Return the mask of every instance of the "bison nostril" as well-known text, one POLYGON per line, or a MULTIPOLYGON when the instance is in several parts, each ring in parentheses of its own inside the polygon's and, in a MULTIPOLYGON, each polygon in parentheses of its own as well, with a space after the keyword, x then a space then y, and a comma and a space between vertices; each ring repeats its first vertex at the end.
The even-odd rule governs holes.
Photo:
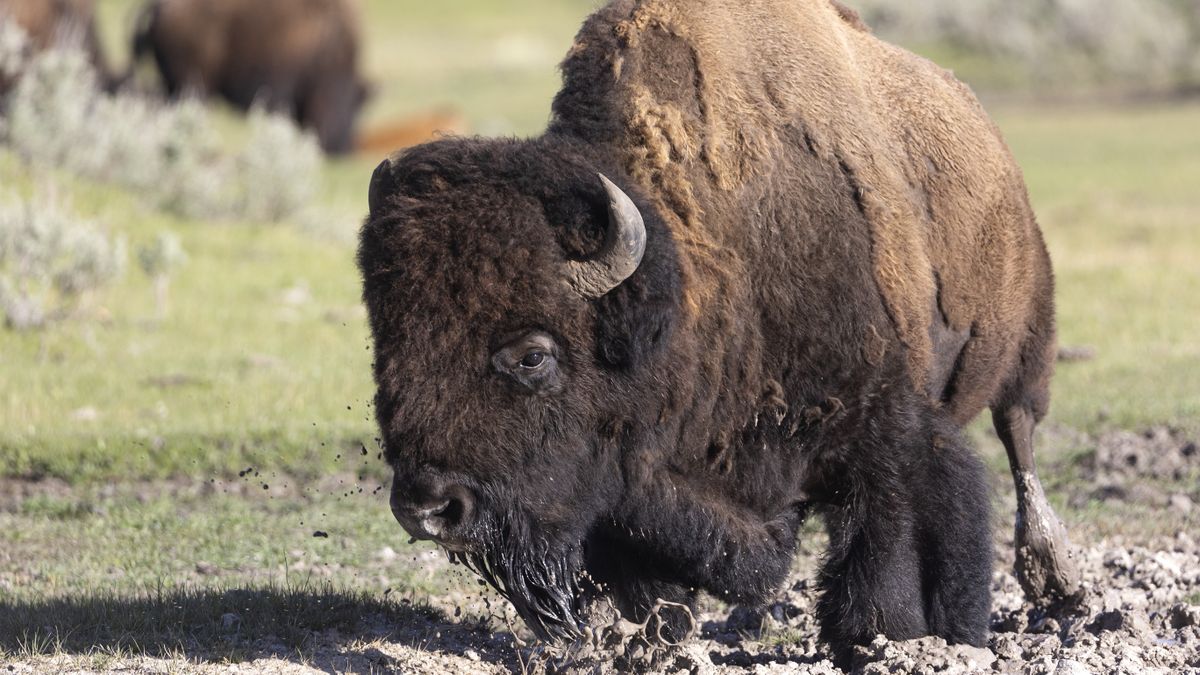
POLYGON ((442 508, 432 515, 440 519, 449 527, 453 527, 461 523, 464 512, 464 504, 459 500, 451 497, 442 508))
POLYGON ((444 530, 454 525, 445 516, 452 508, 452 500, 447 500, 443 502, 421 510, 417 514, 421 528, 430 535, 436 537, 443 534, 444 530))
POLYGON ((450 492, 442 502, 434 504, 420 511, 418 515, 421 527, 430 535, 434 537, 441 537, 463 524, 471 516, 471 500, 470 495, 464 488, 452 487, 446 492, 450 492))
POLYGON ((444 543, 449 540, 457 540, 463 538, 465 527, 474 518, 474 496, 470 489, 460 484, 441 485, 421 490, 427 495, 425 499, 411 500, 411 483, 397 481, 393 489, 392 509, 397 519, 411 535, 420 539, 432 539, 444 543))
POLYGON ((463 524, 468 513, 469 507, 465 498, 458 496, 451 496, 443 503, 430 510, 423 520, 424 528, 436 537, 463 524))

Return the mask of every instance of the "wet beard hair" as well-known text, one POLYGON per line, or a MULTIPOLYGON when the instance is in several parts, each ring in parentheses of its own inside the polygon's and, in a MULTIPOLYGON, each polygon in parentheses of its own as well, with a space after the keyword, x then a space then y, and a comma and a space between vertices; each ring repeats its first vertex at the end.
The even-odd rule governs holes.
POLYGON ((452 554, 452 559, 462 563, 481 577, 511 603, 528 626, 541 640, 570 641, 579 636, 586 623, 586 599, 581 577, 583 573, 583 546, 580 540, 559 541, 532 533, 523 525, 524 519, 503 516, 500 523, 485 529, 486 535, 475 550, 452 554))

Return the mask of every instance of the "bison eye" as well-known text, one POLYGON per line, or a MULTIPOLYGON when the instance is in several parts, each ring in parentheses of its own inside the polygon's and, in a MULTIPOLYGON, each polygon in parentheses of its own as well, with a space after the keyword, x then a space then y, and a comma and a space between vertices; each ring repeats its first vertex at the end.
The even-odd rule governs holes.
POLYGON ((530 370, 536 369, 544 364, 548 357, 544 352, 538 351, 533 351, 526 354, 518 365, 522 368, 530 370))
POLYGON ((552 394, 561 390, 563 377, 559 369, 559 348, 553 337, 543 331, 533 331, 507 343, 496 352, 492 359, 492 364, 496 372, 536 394, 552 394))

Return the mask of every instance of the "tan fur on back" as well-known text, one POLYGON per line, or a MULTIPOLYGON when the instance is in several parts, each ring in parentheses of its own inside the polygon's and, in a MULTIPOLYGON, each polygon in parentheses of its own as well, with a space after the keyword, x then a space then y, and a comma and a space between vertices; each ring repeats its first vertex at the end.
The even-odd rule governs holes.
MULTIPOLYGON (((1014 360, 1031 293, 1029 271, 1043 264, 1036 256, 1042 245, 1027 203, 1020 173, 991 122, 968 89, 935 64, 874 38, 853 13, 826 0, 626 0, 611 7, 620 20, 615 29, 625 51, 613 56, 613 76, 627 83, 628 99, 622 103, 629 138, 638 139, 625 149, 631 174, 664 201, 665 211, 679 215, 674 227, 693 264, 707 266, 719 274, 693 274, 687 300, 697 312, 720 296, 720 288, 702 287, 695 279, 720 279, 722 243, 740 234, 715 230, 704 218, 705 211, 753 188, 755 177, 774 172, 786 128, 803 127, 823 160, 840 163, 859 189, 858 198, 874 232, 872 256, 878 286, 908 356, 915 385, 923 387, 931 367, 930 313, 937 301, 954 329, 973 332, 964 362, 978 349, 994 367, 1014 360), (629 56, 655 40, 676 39, 687 45, 697 66, 697 102, 680 99, 677 83, 628 70, 629 56)), ((984 391, 954 405, 977 411, 992 393, 984 391)))

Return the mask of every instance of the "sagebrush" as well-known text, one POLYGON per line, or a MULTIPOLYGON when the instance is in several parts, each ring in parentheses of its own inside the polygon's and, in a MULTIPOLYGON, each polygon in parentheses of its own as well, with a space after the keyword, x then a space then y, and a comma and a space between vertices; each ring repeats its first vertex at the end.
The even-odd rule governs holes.
POLYGON ((121 274, 126 264, 126 247, 123 238, 111 236, 93 221, 80 218, 64 207, 52 193, 44 192, 30 200, 10 195, 0 195, 0 309, 8 326, 17 329, 38 328, 50 320, 71 314, 93 292, 107 285, 121 274))
POLYGON ((1033 84, 1085 87, 1113 83, 1135 84, 1144 88, 1192 89, 1200 85, 1200 0, 927 0, 919 3, 906 0, 846 0, 876 32, 892 40, 911 45, 942 43, 968 53, 974 52, 1021 67, 1033 84))
MULTIPOLYGON (((85 54, 70 47, 47 50, 29 58, 20 66, 21 74, 5 105, 7 120, 2 130, 4 139, 28 162, 131 188, 164 210, 194 219, 230 219, 273 222, 291 218, 309 206, 320 173, 320 151, 314 138, 287 118, 261 110, 254 110, 240 139, 223 138, 212 112, 197 100, 169 102, 128 93, 104 94, 85 54)), ((19 54, 20 38, 3 37, 0 44, 13 43, 10 53, 19 54)), ((0 56, 0 68, 12 60, 0 56)))
POLYGON ((187 255, 179 236, 173 232, 163 230, 156 238, 152 244, 142 246, 138 252, 138 261, 143 271, 151 280, 154 286, 157 316, 160 321, 164 320, 168 312, 168 300, 171 275, 187 261, 187 255))

